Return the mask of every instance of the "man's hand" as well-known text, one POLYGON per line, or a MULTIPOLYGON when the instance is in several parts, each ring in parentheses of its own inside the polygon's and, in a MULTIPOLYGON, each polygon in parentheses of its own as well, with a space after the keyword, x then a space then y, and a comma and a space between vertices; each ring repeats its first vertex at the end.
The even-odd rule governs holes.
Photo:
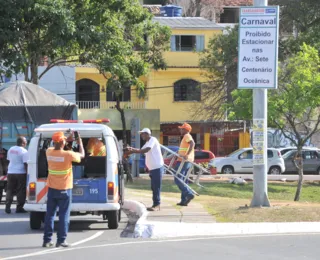
POLYGON ((185 155, 181 157, 185 160, 188 160, 188 155, 185 155))

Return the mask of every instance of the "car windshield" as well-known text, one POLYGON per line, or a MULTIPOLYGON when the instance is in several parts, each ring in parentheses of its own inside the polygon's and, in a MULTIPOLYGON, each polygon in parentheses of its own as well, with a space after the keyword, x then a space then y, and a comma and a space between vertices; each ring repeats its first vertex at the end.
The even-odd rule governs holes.
POLYGON ((293 150, 292 150, 288 152, 283 155, 282 154, 283 159, 286 159, 291 157, 293 153, 297 152, 293 150))
POLYGON ((240 152, 242 149, 239 149, 235 151, 226 156, 227 157, 231 157, 240 152))

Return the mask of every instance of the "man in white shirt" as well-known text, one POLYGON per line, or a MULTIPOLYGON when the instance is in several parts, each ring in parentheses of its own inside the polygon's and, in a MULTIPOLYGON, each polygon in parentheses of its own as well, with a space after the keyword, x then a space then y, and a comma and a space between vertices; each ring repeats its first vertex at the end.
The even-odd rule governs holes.
POLYGON ((151 187, 153 194, 153 203, 152 207, 146 208, 150 211, 160 211, 160 205, 161 201, 160 196, 162 180, 162 176, 164 172, 164 162, 161 151, 160 145, 158 141, 155 137, 151 136, 151 131, 149 128, 145 128, 140 131, 141 137, 146 143, 141 149, 129 148, 130 153, 138 153, 146 155, 146 165, 150 171, 151 183, 151 187))
POLYGON ((17 200, 16 213, 26 213, 23 207, 25 203, 26 197, 26 188, 27 170, 28 152, 25 148, 27 144, 27 141, 25 137, 20 136, 17 140, 17 145, 10 148, 7 154, 7 160, 9 161, 7 177, 6 205, 5 212, 10 215, 11 211, 11 205, 13 201, 13 192, 16 191, 17 200))

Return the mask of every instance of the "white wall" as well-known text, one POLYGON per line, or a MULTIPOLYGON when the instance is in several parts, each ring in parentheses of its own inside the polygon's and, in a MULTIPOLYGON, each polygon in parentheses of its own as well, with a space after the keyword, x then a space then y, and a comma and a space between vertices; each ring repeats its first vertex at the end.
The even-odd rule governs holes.
MULTIPOLYGON (((57 94, 68 101, 74 103, 76 102, 76 76, 75 67, 63 66, 54 67, 44 74, 40 80, 39 85, 49 91, 57 94)), ((20 74, 16 76, 13 76, 11 80, 24 80, 24 74, 20 74)), ((39 66, 38 72, 39 76, 46 68, 45 66, 39 66)))

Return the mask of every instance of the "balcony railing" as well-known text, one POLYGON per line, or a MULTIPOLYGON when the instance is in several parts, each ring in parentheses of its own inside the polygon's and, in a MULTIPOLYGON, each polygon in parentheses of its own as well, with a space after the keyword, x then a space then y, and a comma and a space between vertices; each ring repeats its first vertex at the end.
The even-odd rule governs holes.
MULTIPOLYGON (((80 110, 81 109, 116 109, 116 102, 100 101, 77 101, 76 103, 80 110)), ((120 107, 123 109, 145 109, 145 102, 143 101, 139 101, 137 102, 120 102, 120 107)))

